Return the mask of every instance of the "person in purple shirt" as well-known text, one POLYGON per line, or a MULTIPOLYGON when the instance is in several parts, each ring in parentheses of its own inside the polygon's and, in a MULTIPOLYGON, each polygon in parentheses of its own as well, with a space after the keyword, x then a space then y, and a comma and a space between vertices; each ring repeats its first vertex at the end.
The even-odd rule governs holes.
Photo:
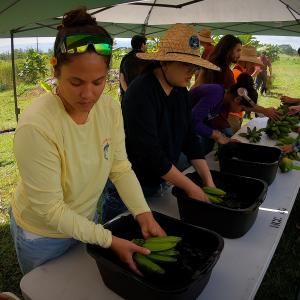
POLYGON ((192 104, 192 113, 195 129, 201 139, 205 155, 213 149, 215 143, 224 144, 234 140, 230 138, 232 135, 232 131, 228 122, 227 123, 228 112, 238 112, 252 107, 257 99, 257 93, 254 88, 249 85, 245 81, 234 84, 226 93, 223 85, 217 84, 206 84, 193 88, 190 93, 192 104), (246 91, 247 96, 240 96, 238 92, 246 91))

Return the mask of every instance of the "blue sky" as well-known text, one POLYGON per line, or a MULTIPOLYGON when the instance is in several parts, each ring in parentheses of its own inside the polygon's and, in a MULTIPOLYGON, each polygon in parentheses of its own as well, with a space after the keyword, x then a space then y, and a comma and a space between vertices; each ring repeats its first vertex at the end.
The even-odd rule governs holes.
MULTIPOLYGON (((54 38, 48 37, 42 37, 38 38, 15 38, 15 48, 17 49, 37 48, 37 42, 38 40, 39 49, 46 51, 53 48, 54 38)), ((261 41, 263 43, 278 44, 276 45, 285 44, 290 44, 294 49, 298 49, 300 46, 300 37, 278 36, 256 36, 257 40, 261 41)), ((10 39, 0 39, 0 53, 5 52, 10 52, 10 39)), ((116 39, 117 43, 117 47, 130 47, 130 39, 126 39, 116 39)))

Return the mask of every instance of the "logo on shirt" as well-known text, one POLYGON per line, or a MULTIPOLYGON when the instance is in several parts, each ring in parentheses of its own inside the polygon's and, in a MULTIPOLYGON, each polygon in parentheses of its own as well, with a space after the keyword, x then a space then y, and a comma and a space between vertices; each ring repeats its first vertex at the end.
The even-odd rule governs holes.
POLYGON ((109 158, 109 149, 111 141, 111 139, 110 138, 106 138, 103 142, 102 144, 104 157, 107 161, 109 158))

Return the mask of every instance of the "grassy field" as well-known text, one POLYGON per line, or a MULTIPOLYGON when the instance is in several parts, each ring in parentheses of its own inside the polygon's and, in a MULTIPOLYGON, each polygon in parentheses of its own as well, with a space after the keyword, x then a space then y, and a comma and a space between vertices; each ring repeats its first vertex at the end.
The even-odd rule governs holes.
MULTIPOLYGON (((297 285, 300 281, 300 232, 295 227, 295 223, 300 220, 300 200, 297 200, 288 222, 282 238, 266 275, 255 299, 258 300, 290 300, 295 299, 297 285)), ((12 242, 9 231, 9 222, 8 213, 9 203, 18 179, 18 173, 14 156, 12 151, 13 137, 12 133, 0 134, 0 291, 12 291, 20 295, 19 284, 21 274, 18 267, 12 242)), ((273 63, 274 82, 274 86, 269 97, 259 97, 259 104, 266 106, 273 106, 277 107, 280 103, 279 96, 282 94, 287 94, 291 96, 300 97, 300 59, 283 56, 280 61, 273 63)), ((0 92, 0 101, 1 105, 0 114, 0 129, 15 127, 16 123, 14 113, 14 103, 11 91, 0 92)), ((20 98, 19 105, 22 111, 32 100, 32 95, 25 92, 20 98)), ((117 96, 115 90, 106 89, 106 92, 111 94, 116 98, 117 96)), ((27 88, 19 88, 21 94, 27 88)))

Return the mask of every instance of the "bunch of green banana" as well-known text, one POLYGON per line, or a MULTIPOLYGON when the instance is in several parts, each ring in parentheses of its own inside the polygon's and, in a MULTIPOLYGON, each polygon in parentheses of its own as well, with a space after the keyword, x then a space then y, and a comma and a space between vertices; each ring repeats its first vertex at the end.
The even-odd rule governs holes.
POLYGON ((176 245, 183 239, 181 237, 173 236, 164 236, 162 237, 151 237, 146 240, 142 239, 133 239, 132 242, 138 245, 148 249, 152 252, 148 255, 144 255, 139 253, 135 253, 133 257, 135 261, 143 270, 154 273, 161 274, 165 274, 165 270, 158 263, 177 263, 177 257, 180 253, 175 249, 176 245))
POLYGON ((279 138, 277 144, 276 142, 276 146, 281 146, 285 145, 294 144, 296 141, 297 140, 289 136, 285 136, 287 137, 279 138))
POLYGON ((297 124, 299 123, 299 118, 296 116, 292 116, 288 114, 288 107, 285 105, 281 105, 277 110, 280 114, 281 115, 280 120, 275 120, 269 119, 267 123, 267 126, 265 130, 266 133, 271 139, 276 140, 281 139, 287 136, 290 132, 298 128, 297 124))
POLYGON ((256 143, 260 141, 261 140, 262 132, 264 131, 264 127, 263 129, 256 130, 258 129, 255 127, 251 130, 251 128, 249 127, 247 127, 247 133, 240 133, 239 135, 248 139, 250 143, 256 143))
POLYGON ((205 192, 208 197, 209 201, 216 204, 221 203, 224 201, 223 198, 226 194, 226 192, 221 189, 214 187, 202 187, 203 191, 205 192))
POLYGON ((298 152, 295 151, 285 154, 285 157, 290 158, 288 159, 300 161, 300 156, 299 158, 298 152))

